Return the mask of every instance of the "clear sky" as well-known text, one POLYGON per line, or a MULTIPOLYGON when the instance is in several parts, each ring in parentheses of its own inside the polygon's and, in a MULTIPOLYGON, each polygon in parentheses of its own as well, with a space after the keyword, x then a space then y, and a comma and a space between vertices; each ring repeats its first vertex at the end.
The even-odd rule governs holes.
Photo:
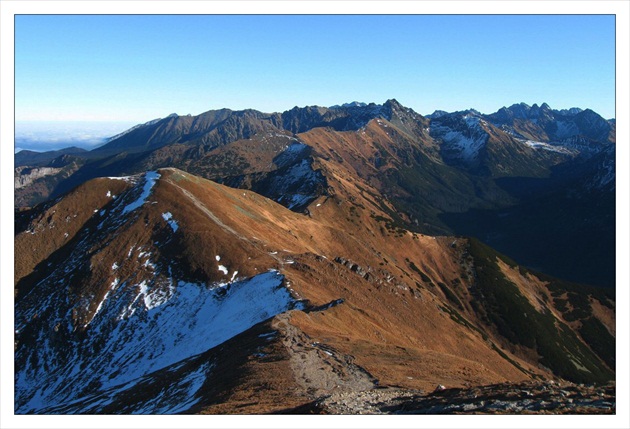
POLYGON ((173 113, 195 115, 214 108, 252 108, 266 112, 287 110, 294 106, 339 104, 354 101, 382 103, 391 97, 424 115, 437 109, 450 111, 474 108, 486 114, 520 101, 530 104, 547 102, 552 108, 589 107, 607 118, 615 117, 615 17, 611 15, 374 15, 292 15, 288 16, 238 15, 144 15, 17 15, 15 21, 15 112, 17 121, 120 121, 138 123, 173 113))

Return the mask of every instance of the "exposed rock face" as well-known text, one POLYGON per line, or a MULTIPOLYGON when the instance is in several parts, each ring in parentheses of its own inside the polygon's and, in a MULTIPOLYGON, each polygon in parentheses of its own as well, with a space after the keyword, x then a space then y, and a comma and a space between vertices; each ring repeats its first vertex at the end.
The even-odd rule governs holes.
POLYGON ((38 179, 46 176, 53 175, 57 173, 61 170, 60 168, 42 167, 17 167, 14 174, 15 182, 14 189, 19 189, 29 185, 38 179))

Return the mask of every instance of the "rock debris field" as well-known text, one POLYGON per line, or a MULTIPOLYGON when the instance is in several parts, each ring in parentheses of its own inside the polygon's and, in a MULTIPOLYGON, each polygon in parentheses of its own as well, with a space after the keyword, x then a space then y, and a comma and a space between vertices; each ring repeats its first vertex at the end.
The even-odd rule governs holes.
POLYGON ((421 391, 395 388, 385 388, 356 392, 338 392, 314 402, 306 412, 332 414, 615 414, 615 385, 611 383, 603 386, 591 386, 560 382, 546 381, 548 382, 530 382, 515 384, 499 384, 469 388, 448 388, 427 394, 421 391))

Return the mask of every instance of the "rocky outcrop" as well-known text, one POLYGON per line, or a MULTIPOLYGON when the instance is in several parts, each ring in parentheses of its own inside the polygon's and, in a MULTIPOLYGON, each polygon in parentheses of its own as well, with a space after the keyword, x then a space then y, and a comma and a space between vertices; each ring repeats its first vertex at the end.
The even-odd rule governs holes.
POLYGON ((39 178, 56 174, 61 170, 60 168, 42 167, 31 167, 24 166, 20 167, 16 167, 14 171, 15 189, 19 189, 29 185, 39 178))

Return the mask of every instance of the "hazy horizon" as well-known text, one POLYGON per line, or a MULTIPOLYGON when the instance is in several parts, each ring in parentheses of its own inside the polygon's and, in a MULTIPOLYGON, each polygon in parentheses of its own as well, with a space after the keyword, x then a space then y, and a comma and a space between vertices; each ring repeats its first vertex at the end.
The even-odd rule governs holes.
POLYGON ((94 148, 106 142, 108 138, 113 137, 137 124, 133 122, 121 121, 15 121, 15 142, 14 153, 25 150, 40 152, 57 150, 74 146, 89 150, 94 148))

